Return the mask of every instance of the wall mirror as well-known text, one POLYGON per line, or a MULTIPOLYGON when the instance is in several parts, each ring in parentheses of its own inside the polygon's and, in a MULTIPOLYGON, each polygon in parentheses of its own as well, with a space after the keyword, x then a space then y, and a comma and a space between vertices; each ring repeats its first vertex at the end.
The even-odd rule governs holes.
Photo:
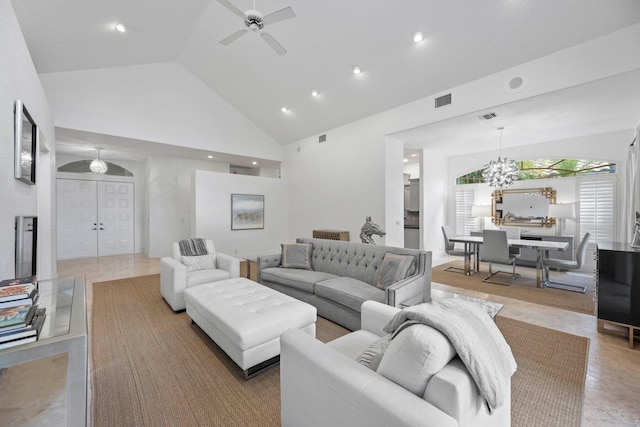
POLYGON ((549 204, 556 204, 556 191, 549 187, 545 188, 512 189, 502 190, 495 190, 492 195, 492 213, 493 217, 492 222, 497 225, 512 226, 550 227, 556 222, 555 218, 548 218, 549 208, 549 204))

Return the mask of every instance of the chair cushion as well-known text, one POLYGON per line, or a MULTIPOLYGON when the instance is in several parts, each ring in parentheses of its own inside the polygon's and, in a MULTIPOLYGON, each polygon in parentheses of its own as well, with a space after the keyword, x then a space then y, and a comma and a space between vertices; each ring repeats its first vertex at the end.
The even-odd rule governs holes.
POLYGON ((376 286, 381 289, 385 289, 394 283, 406 278, 411 268, 415 263, 415 257, 408 255, 399 255, 388 252, 385 255, 380 268, 378 275, 376 286))
POLYGON ((455 349, 445 335, 435 329, 423 324, 415 324, 404 329, 393 338, 383 357, 377 370, 379 374, 421 397, 423 396, 427 385, 432 376, 438 372, 453 359, 456 354, 455 349))
POLYGON ((292 244, 281 244, 282 249, 281 260, 281 267, 286 268, 291 268, 311 270, 311 257, 312 245, 310 244, 294 243, 292 244))
POLYGON ((207 283, 215 282, 231 278, 229 272, 219 269, 204 269, 193 271, 188 273, 187 280, 187 287, 190 287, 207 283))
POLYGON ((332 274, 310 270, 296 269, 292 269, 276 267, 262 269, 260 273, 261 281, 271 282, 298 289, 311 293, 314 293, 314 285, 318 282, 338 277, 332 274))
POLYGON ((325 298, 350 308, 360 313, 362 303, 368 300, 372 300, 385 303, 385 292, 365 282, 347 277, 338 277, 316 283, 315 288, 315 295, 325 298))
POLYGON ((189 272, 206 269, 215 269, 216 267, 213 257, 209 254, 204 255, 192 256, 182 256, 182 263, 186 266, 189 272))

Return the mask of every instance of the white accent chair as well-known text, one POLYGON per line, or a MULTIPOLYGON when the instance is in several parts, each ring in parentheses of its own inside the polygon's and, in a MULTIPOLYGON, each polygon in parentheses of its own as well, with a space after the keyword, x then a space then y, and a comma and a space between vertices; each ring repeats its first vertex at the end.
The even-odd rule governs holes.
MULTIPOLYGON (((507 393, 503 404, 489 413, 471 375, 456 355, 427 381, 424 391, 417 394, 389 379, 397 374, 407 379, 419 377, 420 352, 413 347, 403 346, 407 351, 396 354, 398 363, 392 363, 386 368, 386 372, 370 370, 355 360, 365 349, 385 335, 382 329, 400 309, 373 301, 366 301, 361 308, 361 329, 324 344, 298 329, 291 329, 280 335, 281 426, 286 427, 323 427, 328 426, 377 427, 509 427, 511 422, 511 393, 507 393)), ((439 358, 432 354, 429 359, 434 360, 439 358)))
POLYGON ((485 230, 483 232, 483 247, 481 261, 489 263, 489 275, 483 279, 483 282, 505 285, 509 285, 517 278, 516 271, 516 257, 509 252, 509 246, 507 236, 507 232, 503 230, 485 230), (494 276, 502 271, 493 272, 492 267, 493 263, 503 265, 510 265, 514 268, 510 279, 508 283, 492 280, 494 276))
POLYGON ((212 265, 216 268, 211 268, 189 271, 189 268, 182 261, 182 257, 178 242, 174 242, 172 246, 172 257, 162 257, 160 261, 161 273, 161 294, 174 311, 184 310, 186 306, 184 295, 184 290, 190 287, 222 280, 239 277, 240 273, 240 259, 216 251, 212 240, 205 240, 208 253, 212 258, 212 265))
MULTIPOLYGON (((587 232, 583 237, 576 252, 576 261, 571 261, 562 259, 548 258, 543 258, 543 264, 545 269, 546 277, 549 278, 549 267, 566 270, 577 270, 583 267, 586 255, 586 251, 588 243, 591 234, 587 232)), ((545 287, 571 291, 582 293, 586 293, 587 286, 569 284, 547 280, 545 283, 545 287)))

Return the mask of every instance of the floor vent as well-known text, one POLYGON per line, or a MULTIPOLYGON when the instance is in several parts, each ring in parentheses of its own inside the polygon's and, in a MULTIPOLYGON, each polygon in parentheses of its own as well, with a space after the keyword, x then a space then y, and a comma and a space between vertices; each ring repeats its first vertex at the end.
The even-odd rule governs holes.
POLYGON ((435 98, 435 108, 437 108, 451 104, 452 100, 452 98, 451 94, 447 94, 440 97, 435 98))

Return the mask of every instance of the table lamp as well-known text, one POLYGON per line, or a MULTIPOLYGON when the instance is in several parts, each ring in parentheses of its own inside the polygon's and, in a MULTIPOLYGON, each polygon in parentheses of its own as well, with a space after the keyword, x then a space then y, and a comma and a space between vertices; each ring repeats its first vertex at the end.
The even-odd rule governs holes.
POLYGON ((472 205, 471 216, 475 218, 481 218, 480 227, 479 231, 482 231, 484 229, 485 221, 485 217, 492 217, 491 210, 491 205, 472 205))
POLYGON ((572 202, 567 204, 550 204, 549 209, 548 218, 556 218, 557 222, 556 229, 556 235, 562 235, 564 231, 564 227, 566 218, 576 218, 575 206, 572 202))

